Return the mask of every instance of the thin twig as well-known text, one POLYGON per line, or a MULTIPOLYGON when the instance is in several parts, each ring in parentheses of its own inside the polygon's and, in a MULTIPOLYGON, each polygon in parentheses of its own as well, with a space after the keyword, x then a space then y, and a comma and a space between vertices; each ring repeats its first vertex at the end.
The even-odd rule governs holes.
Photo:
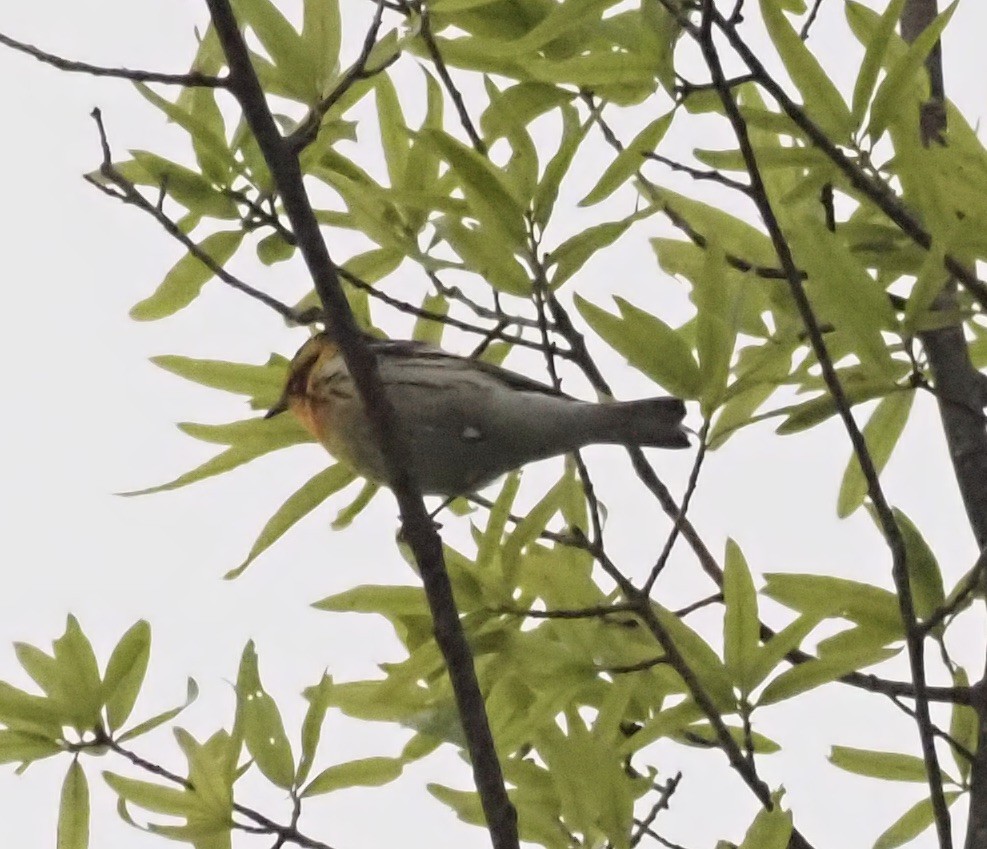
POLYGON ((103 157, 100 169, 101 176, 119 191, 114 191, 108 186, 87 175, 84 179, 104 193, 125 203, 133 205, 150 215, 174 238, 182 244, 190 254, 194 256, 208 268, 220 281, 268 307, 293 324, 304 323, 297 312, 289 306, 248 284, 228 272, 186 234, 164 213, 159 204, 152 203, 139 192, 135 185, 121 174, 114 165, 100 109, 96 108, 92 111, 92 116, 97 125, 103 157))
POLYGON ((124 79, 134 82, 167 84, 187 87, 228 88, 228 76, 217 77, 192 71, 184 74, 172 74, 134 69, 105 67, 68 59, 42 50, 34 46, 0 33, 0 43, 14 50, 31 56, 41 62, 66 72, 83 73, 91 76, 124 79))
POLYGON ((230 88, 239 103, 274 179, 289 221, 329 321, 329 331, 338 346, 372 425, 373 435, 383 455, 387 478, 399 504, 403 537, 415 556, 429 603, 436 642, 442 654, 453 691, 482 808, 495 849, 518 849, 517 814, 508 796, 474 666, 472 652, 466 638, 444 562, 442 542, 425 507, 419 485, 408 470, 407 449, 394 425, 394 409, 382 386, 374 354, 366 344, 347 301, 337 269, 330 256, 305 187, 297 151, 282 137, 269 107, 229 0, 207 0, 211 17, 230 70, 230 88))

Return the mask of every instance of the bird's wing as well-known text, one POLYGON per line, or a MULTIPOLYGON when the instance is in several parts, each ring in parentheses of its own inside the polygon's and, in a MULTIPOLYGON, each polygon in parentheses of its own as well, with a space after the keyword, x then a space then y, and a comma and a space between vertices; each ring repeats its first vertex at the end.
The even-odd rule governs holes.
POLYGON ((413 358, 433 362, 458 371, 478 370, 511 387, 520 391, 535 392, 558 397, 565 394, 549 386, 502 367, 476 359, 467 358, 450 353, 429 344, 410 340, 375 340, 369 342, 371 349, 380 356, 398 358, 413 358))

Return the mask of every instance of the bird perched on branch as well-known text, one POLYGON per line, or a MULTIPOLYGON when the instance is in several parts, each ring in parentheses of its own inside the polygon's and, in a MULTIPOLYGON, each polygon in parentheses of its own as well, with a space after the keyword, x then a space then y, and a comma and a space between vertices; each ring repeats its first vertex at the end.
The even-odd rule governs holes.
MULTIPOLYGON (((690 444, 682 421, 686 411, 682 400, 670 397, 624 402, 595 403, 580 401, 514 372, 417 342, 371 340, 368 344, 376 357, 382 386, 394 409, 395 423, 407 446, 409 469, 425 494, 451 496, 473 493, 505 473, 530 462, 567 453, 591 444, 685 448, 690 444)), ((267 417, 289 410, 332 455, 372 481, 387 484, 386 466, 358 392, 338 348, 325 332, 306 340, 291 362, 284 392, 267 417)))

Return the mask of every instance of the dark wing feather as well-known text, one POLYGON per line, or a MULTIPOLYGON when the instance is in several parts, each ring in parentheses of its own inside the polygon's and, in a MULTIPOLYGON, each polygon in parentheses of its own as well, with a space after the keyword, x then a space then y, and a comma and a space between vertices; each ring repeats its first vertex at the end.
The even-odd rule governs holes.
POLYGON ((410 340, 381 340, 376 339, 368 341, 370 348, 379 356, 414 357, 435 362, 444 361, 449 367, 459 370, 476 369, 513 388, 522 391, 535 392, 558 397, 569 397, 549 386, 504 368, 476 359, 467 358, 450 353, 429 344, 410 340))

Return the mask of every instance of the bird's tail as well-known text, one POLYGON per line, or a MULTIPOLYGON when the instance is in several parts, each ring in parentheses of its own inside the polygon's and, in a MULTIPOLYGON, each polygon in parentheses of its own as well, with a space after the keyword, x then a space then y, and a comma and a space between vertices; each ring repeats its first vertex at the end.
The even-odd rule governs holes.
POLYGON ((686 411, 684 402, 680 399, 672 397, 659 398, 595 405, 600 414, 599 431, 596 441, 615 444, 670 448, 687 448, 690 444, 687 431, 683 423, 686 411))

